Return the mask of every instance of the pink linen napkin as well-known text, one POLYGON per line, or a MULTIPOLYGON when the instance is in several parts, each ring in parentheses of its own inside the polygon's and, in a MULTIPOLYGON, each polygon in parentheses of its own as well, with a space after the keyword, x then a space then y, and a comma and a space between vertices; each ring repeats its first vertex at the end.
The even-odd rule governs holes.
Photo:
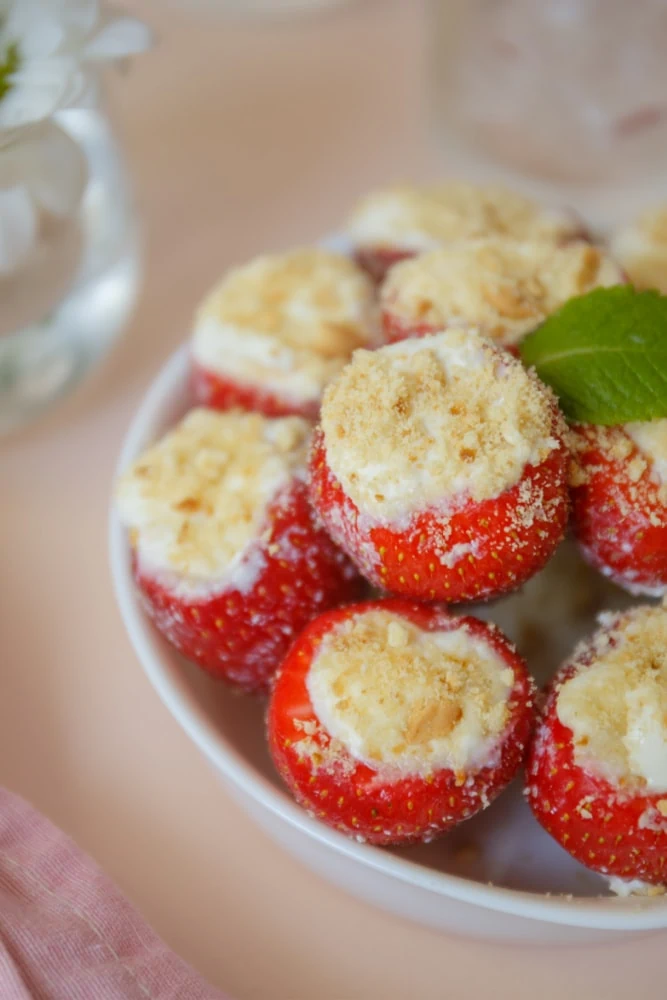
POLYGON ((166 947, 104 874, 64 834, 17 796, 0 788, 0 1000, 225 1000, 222 994, 211 987, 166 947))

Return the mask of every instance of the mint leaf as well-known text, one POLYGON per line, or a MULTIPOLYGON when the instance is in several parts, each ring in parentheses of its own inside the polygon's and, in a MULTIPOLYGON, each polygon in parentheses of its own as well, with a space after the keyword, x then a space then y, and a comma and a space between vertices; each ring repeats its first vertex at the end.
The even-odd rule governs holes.
POLYGON ((653 291, 638 292, 629 284, 594 290, 583 296, 571 299, 522 342, 519 352, 525 364, 535 368, 539 377, 554 389, 566 416, 572 420, 597 424, 612 425, 667 417, 667 297, 653 291))

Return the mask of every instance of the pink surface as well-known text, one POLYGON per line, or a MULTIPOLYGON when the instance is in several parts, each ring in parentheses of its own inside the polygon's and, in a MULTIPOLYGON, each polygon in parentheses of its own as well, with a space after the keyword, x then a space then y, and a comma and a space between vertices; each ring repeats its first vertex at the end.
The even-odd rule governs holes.
POLYGON ((160 47, 114 84, 114 98, 134 172, 147 241, 147 281, 134 324, 103 371, 44 423, 0 445, 0 556, 4 570, 0 604, 2 695, 0 699, 0 781, 24 794, 71 834, 113 877, 167 942, 212 982, 242 1000, 454 1000, 483 997, 491 986, 495 1000, 561 1000, 566 975, 568 1000, 599 996, 617 1000, 655 990, 662 984, 667 934, 655 935, 608 947, 559 949, 504 947, 435 934, 359 904, 316 878, 271 843, 240 811, 148 686, 125 637, 112 597, 106 554, 106 516, 113 466, 127 424, 150 377, 187 331, 193 305, 225 266, 258 251, 306 241, 336 227, 355 196, 392 178, 428 176, 443 168, 424 140, 420 69, 423 40, 420 3, 370 0, 322 17, 273 25, 190 17, 146 0, 132 5, 151 19, 161 35, 160 47))
POLYGON ((19 797, 0 789, 0 996, 5 1000, 176 1000, 224 1000, 223 995, 206 984, 160 941, 101 871, 60 831, 19 797))

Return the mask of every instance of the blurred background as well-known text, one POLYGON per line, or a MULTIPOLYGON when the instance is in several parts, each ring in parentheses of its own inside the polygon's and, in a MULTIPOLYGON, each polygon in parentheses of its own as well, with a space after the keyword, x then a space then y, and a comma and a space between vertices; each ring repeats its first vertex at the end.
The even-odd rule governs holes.
POLYGON ((167 352, 187 335, 194 306, 229 265, 257 254, 309 242, 341 226, 358 195, 395 178, 426 178, 434 168, 426 136, 423 90, 425 26, 421 5, 394 0, 361 0, 280 17, 225 15, 225 4, 202 0, 192 5, 171 1, 167 5, 141 0, 131 9, 153 25, 158 40, 154 50, 136 61, 128 78, 114 81, 112 107, 126 150, 145 236, 146 285, 136 325, 141 332, 132 349, 136 366, 167 352), (141 321, 142 314, 150 316, 150 332, 141 321))

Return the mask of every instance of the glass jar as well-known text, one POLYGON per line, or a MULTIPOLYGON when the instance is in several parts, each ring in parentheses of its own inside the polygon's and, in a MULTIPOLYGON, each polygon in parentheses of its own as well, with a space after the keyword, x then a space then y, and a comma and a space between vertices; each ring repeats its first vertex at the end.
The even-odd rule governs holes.
POLYGON ((430 38, 434 123, 450 171, 477 180, 498 179, 551 202, 569 203, 602 230, 635 214, 648 204, 667 198, 667 59, 667 4, 659 0, 553 0, 430 0, 430 38))
POLYGON ((59 111, 53 120, 79 146, 87 170, 84 190, 75 212, 66 218, 47 220, 33 253, 18 271, 0 278, 0 296, 4 307, 0 311, 0 432, 5 432, 31 418, 72 387, 103 356, 126 323, 136 299, 139 275, 138 235, 129 189, 119 152, 108 117, 100 107, 59 111))

